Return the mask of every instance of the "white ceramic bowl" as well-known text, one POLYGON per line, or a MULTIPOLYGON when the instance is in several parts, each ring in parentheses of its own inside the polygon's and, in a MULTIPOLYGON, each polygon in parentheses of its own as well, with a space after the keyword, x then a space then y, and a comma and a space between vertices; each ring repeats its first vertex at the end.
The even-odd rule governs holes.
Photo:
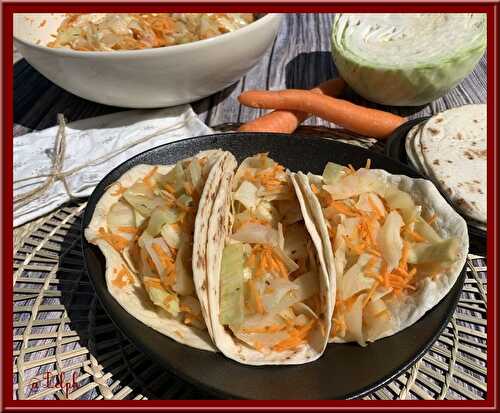
POLYGON ((14 34, 15 44, 19 51, 32 66, 57 85, 76 95, 98 103, 131 108, 152 108, 170 106, 194 101, 221 90, 235 82, 254 66, 274 41, 282 18, 282 14, 267 14, 256 21, 238 30, 212 38, 191 43, 160 48, 128 51, 104 52, 83 52, 60 48, 50 48, 45 46, 52 38, 64 16, 58 13, 38 13, 34 14, 14 14, 14 34))

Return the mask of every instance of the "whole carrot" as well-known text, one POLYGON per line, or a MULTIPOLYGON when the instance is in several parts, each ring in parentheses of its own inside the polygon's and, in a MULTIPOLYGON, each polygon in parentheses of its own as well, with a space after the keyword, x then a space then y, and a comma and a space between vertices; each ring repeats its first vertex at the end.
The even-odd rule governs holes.
MULTIPOLYGON (((299 125, 310 116, 310 114, 298 111, 281 110, 277 110, 241 125, 238 131, 245 132, 262 132, 291 133, 296 130, 299 125)), ((342 92, 345 86, 345 82, 340 78, 325 81, 309 91, 318 94, 323 94, 329 96, 339 96, 342 92)))
POLYGON ((246 106, 258 108, 301 111, 302 112, 309 113, 334 123, 354 132, 380 139, 386 138, 399 126, 405 122, 405 118, 383 111, 363 107, 347 101, 302 90, 290 89, 282 91, 249 91, 242 93, 239 97, 239 102, 246 106))

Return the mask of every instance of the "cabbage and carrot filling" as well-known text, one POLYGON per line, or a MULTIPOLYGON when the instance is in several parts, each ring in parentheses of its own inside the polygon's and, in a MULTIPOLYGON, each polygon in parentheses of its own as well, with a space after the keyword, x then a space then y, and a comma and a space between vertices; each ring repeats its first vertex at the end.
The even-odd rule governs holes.
POLYGON ((48 47, 59 48, 63 47, 81 51, 99 51, 132 50, 162 47, 186 43, 209 38, 233 31, 245 26, 254 21, 254 15, 249 13, 118 13, 88 13, 84 14, 68 14, 61 24, 53 41, 49 43, 48 47))
MULTIPOLYGON (((100 236, 121 254, 131 271, 138 275, 152 303, 166 311, 170 316, 178 319, 185 324, 202 329, 206 328, 202 317, 200 304, 197 298, 194 286, 191 261, 195 217, 203 187, 211 167, 210 161, 206 156, 178 162, 167 174, 159 174, 156 166, 143 178, 127 188, 116 185, 114 195, 120 195, 120 199, 111 207, 107 217, 107 229, 99 228, 100 236)), ((128 284, 122 269, 113 281, 114 286, 122 287, 128 284)))
POLYGON ((354 340, 363 345, 368 341, 373 341, 392 331, 393 321, 389 308, 392 300, 403 300, 405 296, 414 293, 425 278, 437 276, 449 268, 456 259, 459 246, 456 238, 443 239, 433 227, 437 217, 429 214, 411 196, 394 185, 383 181, 376 171, 370 169, 368 160, 366 168, 355 170, 352 166, 346 167, 331 163, 327 164, 321 180, 310 175, 312 189, 320 201, 332 244, 337 280, 337 293, 332 325, 331 336, 348 341, 354 340))
POLYGON ((236 339, 261 352, 293 350, 308 341, 313 330, 320 326, 321 306, 319 291, 319 272, 317 256, 304 224, 299 204, 288 176, 282 167, 263 153, 244 160, 236 175, 232 195, 233 227, 223 252, 220 280, 220 322, 232 332, 236 339))

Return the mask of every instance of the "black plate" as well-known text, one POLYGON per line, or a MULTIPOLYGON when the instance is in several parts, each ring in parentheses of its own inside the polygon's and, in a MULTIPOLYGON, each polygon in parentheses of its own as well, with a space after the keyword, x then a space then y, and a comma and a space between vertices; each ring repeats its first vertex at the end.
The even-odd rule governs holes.
MULTIPOLYGON (((388 139, 385 148, 385 153, 390 157, 404 163, 413 170, 416 170, 408 158, 405 147, 405 143, 407 135, 411 128, 416 125, 429 119, 430 115, 426 117, 413 119, 403 124, 394 131, 388 139)), ((487 232, 468 224, 469 240, 469 251, 472 253, 485 256, 487 247, 487 232)), ((440 191, 444 198, 453 206, 453 204, 449 197, 444 191, 440 191)))
MULTIPOLYGON (((436 306, 414 325, 395 335, 378 341, 363 348, 355 344, 329 345, 324 355, 318 361, 298 366, 271 366, 255 367, 239 364, 221 355, 194 349, 180 344, 146 326, 128 314, 108 292, 105 282, 105 260, 98 248, 88 243, 83 239, 83 250, 86 267, 97 294, 112 320, 136 345, 150 355, 152 359, 184 379, 223 398, 274 399, 339 399, 360 397, 383 385, 401 373, 423 356, 445 327, 456 306, 465 276, 465 269, 450 293, 436 306)), ((127 161, 115 169, 102 180, 90 197, 83 220, 83 229, 87 226, 93 214, 97 202, 107 187, 114 182, 126 171, 139 163, 158 164, 172 164, 179 160, 193 155, 199 151, 211 148, 222 148, 230 151, 240 160, 259 152, 268 152, 272 158, 294 171, 300 170, 321 173, 325 164, 330 161, 361 167, 365 164, 367 158, 371 158, 373 167, 382 168, 391 173, 419 177, 417 173, 400 163, 378 154, 354 146, 320 138, 277 134, 242 134, 235 133, 206 136, 180 141, 154 148, 127 161)))

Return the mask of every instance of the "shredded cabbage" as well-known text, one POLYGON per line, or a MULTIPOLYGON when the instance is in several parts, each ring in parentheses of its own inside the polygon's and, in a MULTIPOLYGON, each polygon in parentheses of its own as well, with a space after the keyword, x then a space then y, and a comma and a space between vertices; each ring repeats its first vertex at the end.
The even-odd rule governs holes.
POLYGON ((171 208, 163 206, 155 209, 152 213, 146 230, 150 235, 154 237, 158 235, 161 231, 164 226, 178 222, 180 216, 179 211, 174 208, 171 208))
POLYGON ((340 178, 346 175, 345 167, 331 162, 328 162, 324 169, 322 177, 325 184, 332 185, 339 181, 340 178))
POLYGON ((408 263, 417 264, 435 262, 451 262, 456 259, 459 247, 459 241, 455 238, 446 239, 446 240, 430 243, 419 243, 413 244, 410 248, 408 259, 408 263))
POLYGON ((243 181, 236 192, 234 194, 234 199, 242 203, 245 208, 252 210, 257 206, 258 200, 257 194, 258 188, 254 185, 248 181, 243 181))
POLYGON ((141 215, 148 218, 157 207, 161 207, 166 202, 160 197, 156 197, 153 192, 152 189, 142 182, 137 182, 126 190, 123 194, 123 196, 127 202, 133 206, 141 215))
POLYGON ((174 294, 167 291, 167 290, 151 287, 147 288, 152 303, 164 309, 171 315, 174 317, 178 316, 180 310, 178 297, 174 294))
POLYGON ((268 226, 256 223, 250 222, 245 224, 235 233, 231 237, 232 239, 237 241, 256 244, 278 245, 278 231, 268 226))
POLYGON ((402 255, 403 240, 402 239, 400 233, 401 228, 404 224, 403 220, 397 211, 391 211, 387 216, 385 221, 380 230, 378 237, 378 244, 383 257, 387 264, 387 271, 391 271, 398 266, 402 255))
POLYGON ((370 254, 361 254, 356 263, 349 268, 345 273, 343 277, 340 292, 342 299, 346 299, 359 292, 363 290, 370 289, 375 281, 373 278, 367 277, 363 274, 363 269, 371 258, 370 254))
POLYGON ((176 278, 174 290, 179 294, 183 296, 187 296, 192 295, 195 291, 192 272, 190 264, 191 260, 191 250, 186 242, 181 244, 181 245, 177 253, 175 264, 176 278))
POLYGON ((229 244, 224 249, 222 257, 220 280, 220 322, 224 325, 238 325, 242 323, 244 318, 244 294, 243 271, 245 259, 245 250, 243 244, 229 244))
POLYGON ((134 237, 133 233, 122 231, 121 228, 126 227, 130 227, 135 228, 136 224, 134 210, 129 204, 120 200, 112 205, 108 213, 107 218, 107 224, 109 229, 112 233, 116 233, 130 240, 134 237))
POLYGON ((170 248, 177 249, 179 248, 181 240, 181 233, 174 228, 174 226, 170 225, 164 225, 161 230, 161 235, 162 237, 170 248))

